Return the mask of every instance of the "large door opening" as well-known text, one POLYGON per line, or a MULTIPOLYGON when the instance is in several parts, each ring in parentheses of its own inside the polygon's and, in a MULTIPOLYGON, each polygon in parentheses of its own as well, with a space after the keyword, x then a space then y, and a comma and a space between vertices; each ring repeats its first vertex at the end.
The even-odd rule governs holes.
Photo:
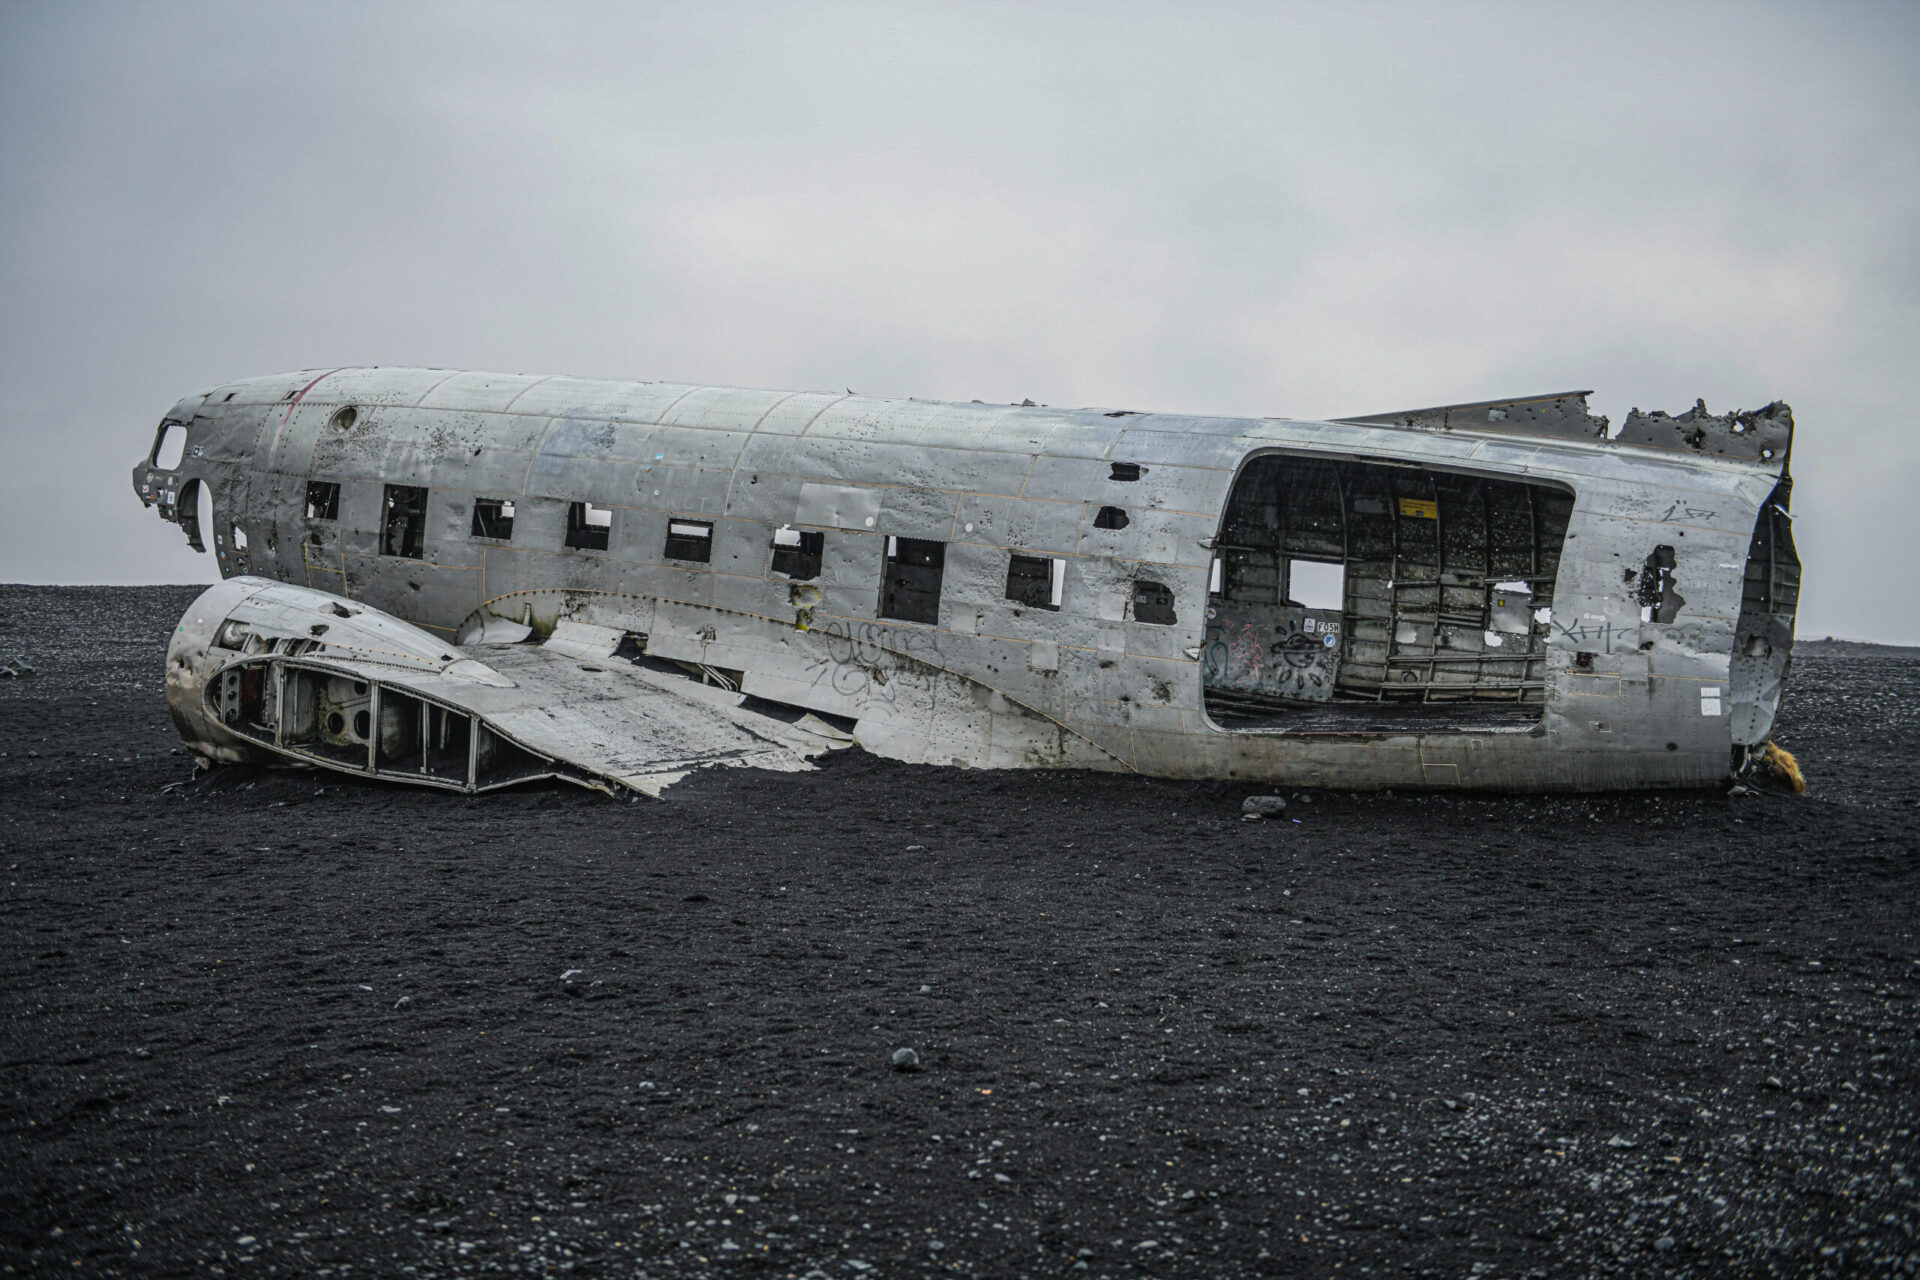
POLYGON ((1272 454, 1249 460, 1234 486, 1219 535, 1202 662, 1206 709, 1216 723, 1233 730, 1376 732, 1534 724, 1544 711, 1551 598, 1574 496, 1559 486, 1397 465, 1272 454))

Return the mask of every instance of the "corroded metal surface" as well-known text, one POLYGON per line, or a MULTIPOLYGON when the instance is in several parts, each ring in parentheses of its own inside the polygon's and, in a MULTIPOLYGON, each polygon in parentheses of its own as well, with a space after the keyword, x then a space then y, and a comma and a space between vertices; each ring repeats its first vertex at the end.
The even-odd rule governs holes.
POLYGON ((216 555, 223 577, 254 575, 369 605, 457 646, 503 636, 550 637, 563 622, 605 629, 648 658, 703 672, 760 702, 851 719, 865 748, 904 760, 989 767, 1083 767, 1321 785, 1577 789, 1711 784, 1767 735, 1786 673, 1798 576, 1784 507, 1791 413, 1635 415, 1613 440, 1579 393, 1330 422, 1192 417, 409 369, 340 369, 238 381, 180 402, 133 473, 137 492, 216 555), (1291 564, 1343 563, 1346 598, 1314 617, 1288 598, 1291 564), (1053 598, 1037 587, 1032 559, 1061 562, 1053 598), (1224 633, 1250 622, 1261 651, 1235 654, 1224 633), (1333 495, 1316 508, 1293 496, 1311 475, 1333 495), (158 462, 184 436, 177 465, 158 462))

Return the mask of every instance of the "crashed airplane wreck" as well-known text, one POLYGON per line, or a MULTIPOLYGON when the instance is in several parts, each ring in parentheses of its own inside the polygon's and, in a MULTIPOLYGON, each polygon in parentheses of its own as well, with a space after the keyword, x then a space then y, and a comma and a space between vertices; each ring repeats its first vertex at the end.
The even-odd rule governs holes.
POLYGON ((975 767, 1086 768, 1310 786, 1583 790, 1711 785, 1748 770, 1766 745, 1790 664, 1799 575, 1788 515, 1791 411, 1635 413, 1613 434, 1578 392, 1327 421, 1219 418, 366 367, 253 378, 187 398, 167 414, 132 478, 139 497, 216 558, 223 580, 192 604, 171 642, 166 684, 174 721, 205 761, 295 763, 467 792, 543 777, 648 794, 714 763, 794 770, 849 744, 902 761, 975 767))

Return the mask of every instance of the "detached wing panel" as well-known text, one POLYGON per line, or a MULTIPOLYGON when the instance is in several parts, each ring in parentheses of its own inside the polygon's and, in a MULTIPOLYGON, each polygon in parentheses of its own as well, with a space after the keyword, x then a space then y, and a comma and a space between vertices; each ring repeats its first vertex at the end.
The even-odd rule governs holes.
POLYGON ((562 627, 548 643, 462 649, 361 604, 300 587, 238 577, 208 590, 187 612, 169 650, 168 693, 174 720, 197 755, 227 761, 290 761, 332 770, 471 793, 549 776, 611 792, 617 786, 653 796, 697 768, 720 765, 791 771, 810 769, 809 757, 847 745, 846 737, 823 723, 791 722, 748 708, 742 695, 613 656, 622 635, 597 628, 562 627))

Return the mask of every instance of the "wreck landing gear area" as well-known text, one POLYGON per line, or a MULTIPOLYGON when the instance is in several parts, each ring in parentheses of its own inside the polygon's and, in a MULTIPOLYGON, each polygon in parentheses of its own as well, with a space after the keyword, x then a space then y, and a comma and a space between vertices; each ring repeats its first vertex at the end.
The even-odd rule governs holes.
POLYGON ((160 689, 168 632, 198 589, 64 589, 0 588, 0 660, 33 670, 0 683, 5 1150, 0 1169, 0 1267, 12 1274, 890 1276, 1913 1274, 1920 1230, 1920 651, 1803 643, 1775 737, 1806 769, 1808 795, 1677 793, 1559 797, 1293 795, 1282 817, 1242 821, 1246 787, 1088 774, 921 769, 846 751, 814 773, 705 771, 657 801, 624 802, 557 784, 473 797, 291 771, 230 767, 192 781, 160 689))

